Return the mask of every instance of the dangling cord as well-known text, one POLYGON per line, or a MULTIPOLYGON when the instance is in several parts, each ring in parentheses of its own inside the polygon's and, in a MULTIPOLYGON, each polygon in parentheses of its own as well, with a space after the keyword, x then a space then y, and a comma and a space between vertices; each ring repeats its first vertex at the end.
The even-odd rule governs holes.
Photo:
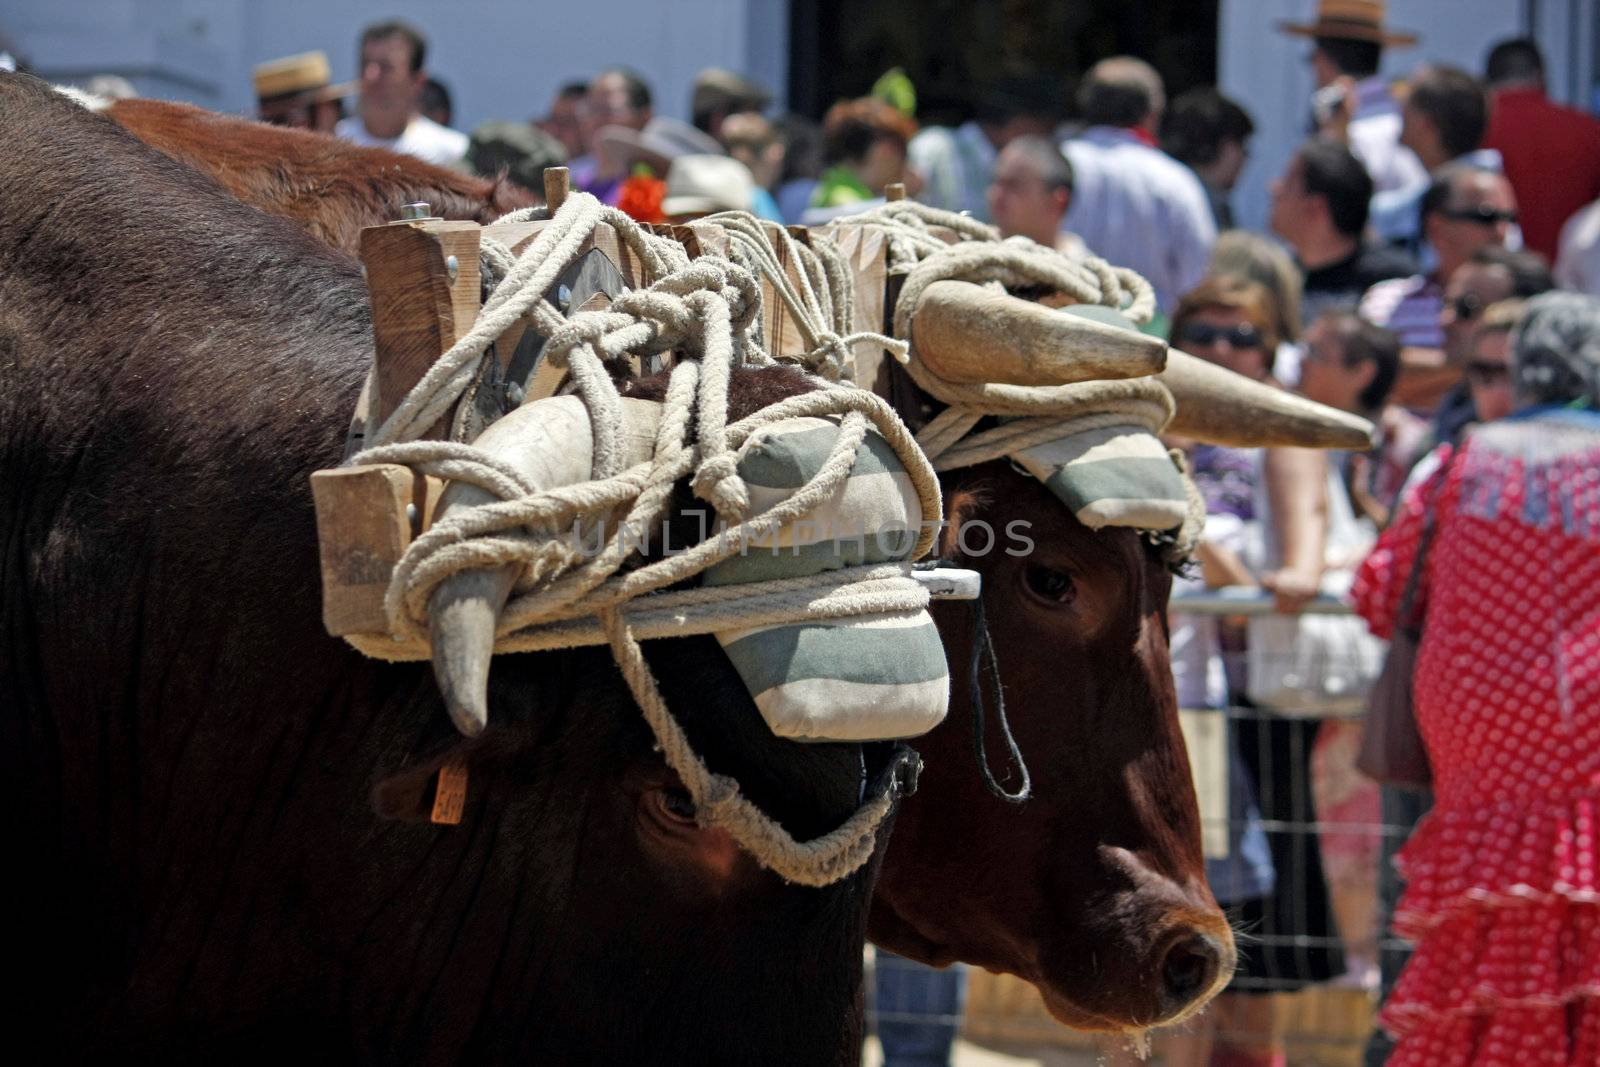
POLYGON ((969 668, 974 729, 973 736, 976 760, 983 783, 994 796, 1009 803, 1020 804, 1031 798, 1031 777, 1010 728, 1006 712, 998 665, 985 615, 982 595, 974 601, 974 640, 969 668), (1021 784, 1015 792, 1009 792, 996 779, 989 765, 985 745, 985 703, 981 674, 985 657, 990 686, 993 693, 996 717, 1011 761, 1020 772, 1021 784))

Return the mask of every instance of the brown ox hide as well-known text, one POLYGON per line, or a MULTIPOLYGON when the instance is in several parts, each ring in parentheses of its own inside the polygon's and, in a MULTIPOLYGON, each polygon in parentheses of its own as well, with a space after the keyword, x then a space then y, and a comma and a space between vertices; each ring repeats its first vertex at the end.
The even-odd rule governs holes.
POLYGON ((528 192, 502 178, 488 181, 383 149, 362 147, 322 134, 276 126, 212 112, 186 104, 146 99, 113 101, 103 112, 135 136, 170 157, 206 173, 242 202, 301 223, 324 243, 355 255, 361 228, 397 220, 405 203, 428 202, 435 216, 488 223, 511 210, 539 203, 528 192))
MULTIPOLYGON (((287 222, 255 211, 32 78, 1 73, 0 182, 0 800, 8 814, 7 958, 20 982, 0 1017, 50 1061, 259 1063, 854 1063, 860 1051, 860 969, 871 869, 821 891, 785 885, 693 820, 605 649, 497 658, 488 731, 464 743, 450 726, 427 665, 368 661, 322 630, 310 471, 338 463, 348 419, 371 358, 369 310, 358 268, 287 222), (443 759, 464 760, 470 783, 463 823, 451 829, 413 820, 443 759)), ((795 744, 773 738, 713 637, 647 644, 664 695, 713 769, 739 778, 753 799, 802 838, 831 829, 858 804, 864 746, 795 744)), ((786 371, 736 375, 734 415, 808 386, 786 371)))
MULTIPOLYGON (((1087 529, 1042 484, 1002 460, 941 474, 949 527, 940 546, 943 559, 981 572, 983 603, 1013 732, 1032 776, 1032 799, 1014 806, 988 793, 975 770, 970 665, 976 636, 972 606, 946 602, 933 608, 951 668, 952 702, 947 720, 915 744, 927 763, 920 790, 901 809, 873 901, 869 935, 880 946, 936 966, 959 960, 1022 976, 1037 985, 1053 1015, 1078 1029, 1116 1030, 1169 1021, 1197 1008, 1224 984, 1235 963, 1231 931, 1206 884, 1197 805, 1176 706, 1164 613, 1172 577, 1154 548, 1131 528, 1087 529)), ((986 683, 988 758, 1002 784, 1016 787, 986 683)), ((905 400, 913 387, 898 369, 895 394, 905 400)), ((927 409, 914 402, 903 404, 914 419, 927 409)))
MULTIPOLYGON (((985 574, 985 596, 1011 715, 1035 779, 1035 799, 1015 808, 985 791, 972 765, 968 666, 972 644, 967 607, 946 605, 934 611, 946 641, 953 685, 951 718, 915 745, 929 760, 919 793, 906 804, 892 840, 872 915, 872 939, 897 953, 939 964, 962 959, 1026 977, 1039 985, 1059 1018, 1076 1026, 1114 1028, 1149 1024, 1192 1007, 1231 971, 1232 938, 1204 883, 1197 814, 1171 687, 1164 626, 1167 574, 1132 530, 1089 531, 1036 482, 1002 463, 944 476, 946 511, 989 523, 1003 541, 1009 522, 1028 521, 1042 552, 1075 553, 1077 583, 1096 587, 1103 629, 1087 631, 1080 606, 1044 611, 1028 596, 1000 550, 968 563, 985 574)), ((210 174, 234 155, 226 145, 201 140, 190 147, 196 166, 210 174)), ((339 192, 329 191, 322 210, 339 211, 339 192)), ((993 734, 988 749, 997 763, 1003 750, 993 734)), ((907 416, 926 417, 923 407, 911 401, 907 416)))

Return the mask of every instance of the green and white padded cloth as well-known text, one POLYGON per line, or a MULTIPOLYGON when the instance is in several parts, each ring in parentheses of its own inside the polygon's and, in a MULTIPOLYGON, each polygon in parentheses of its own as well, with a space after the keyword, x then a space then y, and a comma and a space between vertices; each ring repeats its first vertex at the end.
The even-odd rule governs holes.
MULTIPOLYGON (((948 704, 949 678, 941 640, 928 612, 922 610, 737 629, 716 634, 774 734, 792 739, 853 741, 911 737, 924 733, 943 720, 948 704)), ((814 575, 837 568, 909 560, 924 516, 911 481, 890 445, 876 432, 868 431, 849 477, 831 502, 704 572, 705 585, 726 585, 814 575)), ((737 470, 749 489, 752 515, 758 515, 781 503, 814 477, 829 454, 840 430, 834 419, 795 418, 762 429, 743 447, 737 470)))

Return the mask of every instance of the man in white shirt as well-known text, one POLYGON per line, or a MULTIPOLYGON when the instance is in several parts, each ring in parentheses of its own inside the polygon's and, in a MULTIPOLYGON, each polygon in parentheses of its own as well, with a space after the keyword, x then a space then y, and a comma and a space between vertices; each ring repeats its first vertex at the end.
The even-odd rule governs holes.
POLYGON ((1192 170, 1153 147, 1164 101, 1164 88, 1158 73, 1145 62, 1129 57, 1112 57, 1093 66, 1079 91, 1079 107, 1089 127, 1061 147, 1074 173, 1074 190, 1063 228, 1076 234, 1088 247, 1114 265, 1133 269, 1151 281, 1160 310, 1170 314, 1181 296, 1204 276, 1217 233, 1207 195, 1192 170))
POLYGON ((427 41, 417 29, 399 20, 370 25, 363 31, 360 42, 359 102, 356 115, 340 121, 335 129, 336 135, 360 145, 388 148, 439 165, 455 165, 467 152, 468 136, 434 122, 420 113, 419 106, 426 75, 423 68, 427 41))

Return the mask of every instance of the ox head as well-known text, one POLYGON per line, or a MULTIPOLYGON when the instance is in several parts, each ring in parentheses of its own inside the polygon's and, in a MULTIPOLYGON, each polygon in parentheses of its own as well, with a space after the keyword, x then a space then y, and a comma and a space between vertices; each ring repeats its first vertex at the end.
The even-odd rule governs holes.
MULTIPOLYGON (((1015 462, 1000 459, 941 473, 948 521, 940 556, 980 572, 987 637, 976 629, 977 614, 956 603, 934 606, 952 670, 952 706, 948 721, 917 744, 928 766, 920 792, 901 809, 875 896, 869 933, 879 945, 938 966, 959 959, 1031 980, 1059 1021, 1084 1029, 1123 1030, 1172 1021, 1202 1006, 1229 979, 1235 958, 1232 934, 1205 881, 1199 820, 1170 670, 1166 608, 1171 582, 1170 541, 1073 503, 1015 462), (1032 780, 1032 799, 1012 805, 985 788, 975 763, 973 733, 980 730, 1003 785, 1019 783, 994 716, 1000 694, 1032 780), (1000 693, 977 656, 991 640, 1000 693)), ((947 381, 1044 385, 1156 373, 1177 404, 1170 432, 1240 445, 1361 445, 1370 433, 1365 424, 1168 350, 1158 341, 958 282, 930 284, 912 324, 918 355, 947 381)), ((893 384, 900 408, 914 426, 934 412, 928 398, 902 378, 893 384)), ((1143 461, 1165 456, 1156 439, 1145 434, 1143 461)))
MULTIPOLYGON (((488 671, 498 609, 512 585, 506 574, 467 571, 437 587, 431 598, 434 674, 461 739, 442 714, 433 716, 434 754, 378 788, 379 810, 396 817, 426 816, 436 771, 451 761, 466 763, 471 784, 465 820, 436 845, 486 865, 485 881, 518 882, 517 864, 542 866, 535 891, 522 896, 505 936, 521 935, 518 923, 533 924, 540 943, 559 946, 554 958, 506 961, 554 986, 543 1013, 523 1012, 542 1060, 632 1059, 642 1047, 664 1062, 741 1060, 755 1048, 776 1062, 853 1062, 859 1050, 859 984, 868 890, 876 863, 823 889, 790 885, 757 864, 724 830, 699 826, 691 797, 663 759, 608 650, 599 647, 495 657, 488 671), (495 837, 494 851, 472 841, 474 834, 495 837)), ((645 656, 667 705, 711 770, 737 779, 745 796, 801 841, 838 827, 894 770, 895 747, 887 743, 798 743, 772 734, 734 663, 712 635, 644 642, 645 656)), ((503 422, 512 432, 509 444, 478 441, 548 486, 589 481, 588 424, 575 397, 527 405, 503 422)), ((800 374, 776 368, 736 372, 730 387, 730 420, 812 386, 800 374)), ((661 540, 681 550, 707 533, 683 485, 661 540)), ((623 407, 663 395, 660 379, 636 383, 623 407)), ((448 490, 445 511, 467 491, 458 482, 448 490)), ((492 1005, 506 998, 487 989, 492 1005)))

